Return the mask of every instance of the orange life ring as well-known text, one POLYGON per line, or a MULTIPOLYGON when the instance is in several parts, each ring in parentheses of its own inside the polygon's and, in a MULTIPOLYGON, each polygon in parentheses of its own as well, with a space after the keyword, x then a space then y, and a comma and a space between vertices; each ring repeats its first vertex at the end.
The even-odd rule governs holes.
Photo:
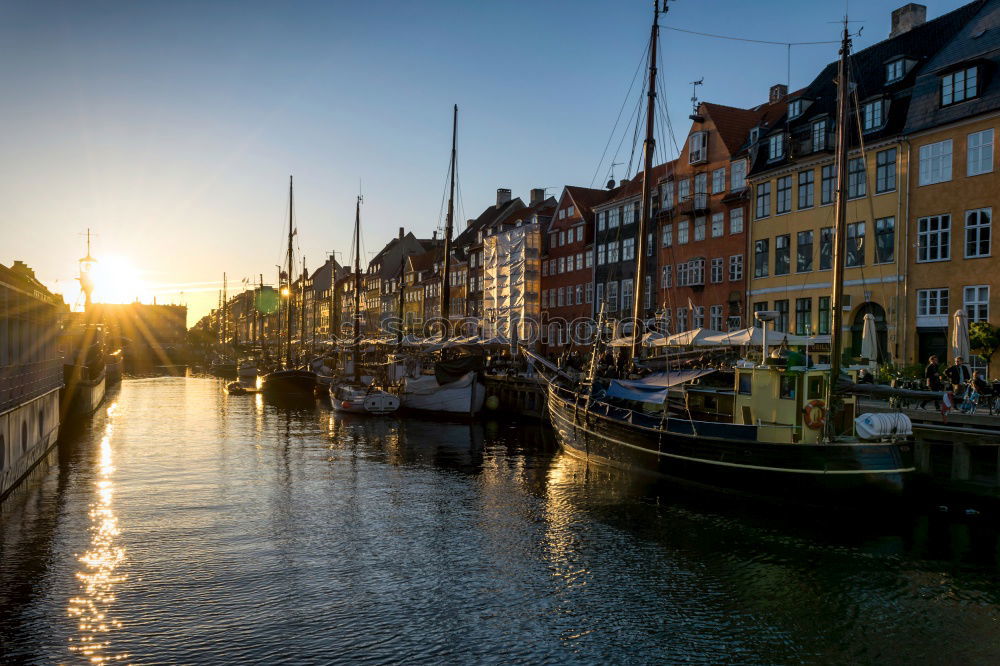
POLYGON ((810 400, 803 409, 805 417, 805 423, 808 428, 815 430, 820 429, 823 425, 825 421, 826 413, 825 403, 821 400, 810 400))

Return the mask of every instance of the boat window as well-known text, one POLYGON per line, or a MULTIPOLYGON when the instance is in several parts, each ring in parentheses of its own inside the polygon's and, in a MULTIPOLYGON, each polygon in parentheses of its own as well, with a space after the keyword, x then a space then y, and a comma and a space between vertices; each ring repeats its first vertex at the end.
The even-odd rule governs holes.
POLYGON ((808 399, 820 399, 824 397, 825 391, 825 383, 822 377, 811 377, 808 381, 808 399))
POLYGON ((739 373, 739 386, 738 390, 740 394, 749 395, 752 393, 752 373, 739 373))
POLYGON ((796 396, 796 387, 797 377, 789 375, 782 375, 780 379, 780 392, 779 397, 783 399, 794 399, 796 396))

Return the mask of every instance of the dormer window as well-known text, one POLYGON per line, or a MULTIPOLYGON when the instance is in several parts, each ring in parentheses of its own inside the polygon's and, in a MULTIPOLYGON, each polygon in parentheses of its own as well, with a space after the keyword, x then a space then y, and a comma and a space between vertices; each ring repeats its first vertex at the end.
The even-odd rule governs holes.
POLYGON ((794 119, 802 115, 803 109, 803 101, 800 99, 793 101, 789 103, 788 110, 788 115, 789 119, 794 119))
POLYGON ((707 161, 707 131, 700 131, 692 134, 689 139, 689 164, 697 164, 707 161))
POLYGON ((864 104, 862 112, 863 113, 862 126, 865 132, 876 130, 881 128, 885 122, 885 111, 886 103, 884 99, 879 99, 864 104))
POLYGON ((888 84, 898 81, 904 77, 905 73, 905 60, 901 58, 891 62, 886 65, 886 75, 885 82, 888 84))
POLYGON ((749 136, 749 140, 750 144, 757 144, 759 137, 759 128, 754 127, 750 131, 749 136))
POLYGON ((784 138, 783 134, 776 134, 769 137, 768 157, 769 161, 781 159, 784 155, 784 138))
POLYGON ((945 75, 941 77, 941 105, 945 106, 967 100, 978 96, 978 67, 974 66, 945 75))

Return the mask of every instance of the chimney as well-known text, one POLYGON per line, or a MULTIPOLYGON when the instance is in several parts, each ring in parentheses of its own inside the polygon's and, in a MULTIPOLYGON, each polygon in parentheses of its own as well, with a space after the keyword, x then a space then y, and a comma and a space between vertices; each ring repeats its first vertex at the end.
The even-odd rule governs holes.
POLYGON ((470 218, 471 219, 467 219, 466 224, 466 228, 472 227, 471 226, 473 222, 474 222, 474 220, 470 218))
POLYGON ((497 199, 496 208, 502 207, 503 205, 511 200, 511 190, 507 188, 497 188, 497 199))
POLYGON ((534 206, 535 205, 541 203, 545 198, 545 188, 535 188, 530 190, 530 205, 534 206))
POLYGON ((769 93, 769 103, 775 103, 780 101, 787 96, 788 90, 787 86, 783 84, 778 84, 771 86, 769 93))
POLYGON ((889 37, 892 38, 909 31, 916 27, 920 26, 926 22, 926 6, 915 3, 909 3, 891 12, 891 31, 889 37))
POLYGON ((401 241, 404 237, 404 227, 399 227, 398 236, 398 237, 401 241))

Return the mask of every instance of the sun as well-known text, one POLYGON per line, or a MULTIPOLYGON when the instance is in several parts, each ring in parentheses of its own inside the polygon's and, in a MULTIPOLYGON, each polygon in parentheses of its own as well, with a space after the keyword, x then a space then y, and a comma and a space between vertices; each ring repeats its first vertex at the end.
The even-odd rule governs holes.
POLYGON ((97 303, 128 303, 137 300, 149 300, 149 290, 142 278, 139 269, 126 257, 118 255, 108 255, 100 257, 92 269, 94 284, 93 300, 97 303))

